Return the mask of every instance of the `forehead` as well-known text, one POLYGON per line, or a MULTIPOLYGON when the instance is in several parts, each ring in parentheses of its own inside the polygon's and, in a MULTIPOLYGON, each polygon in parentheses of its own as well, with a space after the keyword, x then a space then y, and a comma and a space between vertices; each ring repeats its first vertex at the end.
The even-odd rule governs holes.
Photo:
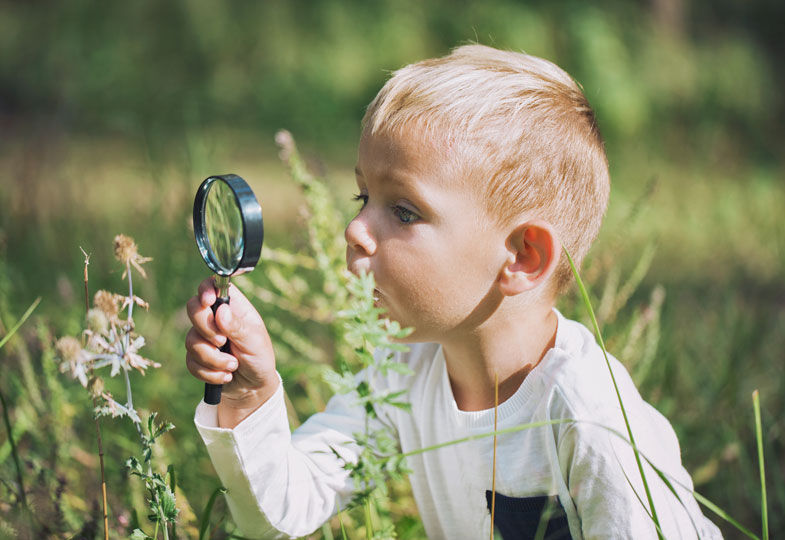
POLYGON ((372 133, 367 129, 363 132, 359 145, 356 172, 364 178, 373 178, 390 182, 401 182, 405 180, 420 179, 446 187, 457 187, 463 183, 454 146, 441 138, 429 135, 418 129, 404 129, 401 133, 382 132, 372 133))

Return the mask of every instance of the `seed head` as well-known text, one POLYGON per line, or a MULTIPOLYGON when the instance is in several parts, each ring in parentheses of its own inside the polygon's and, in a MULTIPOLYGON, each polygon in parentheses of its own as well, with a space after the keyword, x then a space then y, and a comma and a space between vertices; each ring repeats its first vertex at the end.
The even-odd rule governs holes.
POLYGON ((80 342, 75 338, 71 336, 66 336, 61 338, 56 342, 55 347, 61 359, 66 362, 76 362, 78 359, 82 350, 80 342))
POLYGON ((114 250, 115 258, 125 264, 130 262, 135 256, 138 256, 138 252, 137 247, 133 239, 124 235, 120 234, 115 236, 114 241, 114 250))
POLYGON ((102 378, 97 376, 89 378, 88 387, 90 394, 94 397, 99 397, 103 394, 104 388, 104 382, 102 378))
MULTIPOLYGON (((90 330, 95 333, 103 333, 108 329, 109 321, 107 314, 101 308, 95 307, 97 308, 90 309, 87 316, 87 325, 90 330)), ((104 290, 99 292, 105 292, 104 290)))
POLYGON ((146 274, 141 265, 152 260, 152 258, 140 256, 137 246, 132 238, 121 234, 117 234, 114 239, 114 250, 115 258, 126 266, 126 270, 122 277, 124 278, 129 269, 129 265, 133 265, 139 272, 142 277, 146 279, 146 274))
MULTIPOLYGON (((99 310, 104 313, 109 320, 116 320, 120 309, 120 303, 123 298, 122 296, 105 290, 99 290, 94 296, 93 305, 99 310)), ((88 321, 90 316, 88 313, 88 321)), ((94 310, 89 311, 93 312, 94 310)))
POLYGON ((61 359, 60 368, 61 372, 70 372, 74 378, 78 379, 83 386, 87 387, 88 380, 87 375, 91 368, 90 364, 92 357, 89 353, 82 348, 80 342, 75 338, 71 336, 65 336, 57 341, 55 345, 57 351, 61 359))

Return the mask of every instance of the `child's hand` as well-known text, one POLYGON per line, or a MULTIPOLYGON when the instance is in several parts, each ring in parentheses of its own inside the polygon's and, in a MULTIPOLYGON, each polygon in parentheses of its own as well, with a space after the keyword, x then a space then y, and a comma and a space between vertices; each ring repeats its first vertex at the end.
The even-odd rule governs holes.
POLYGON ((187 369, 199 380, 213 384, 223 384, 221 407, 244 410, 257 408, 274 393, 278 385, 278 376, 275 370, 275 360, 271 342, 261 317, 243 294, 234 285, 229 288, 230 303, 221 305, 214 316, 211 307, 217 296, 213 281, 211 277, 200 284, 197 295, 187 302, 187 313, 193 327, 188 333, 185 341, 187 369), (230 342, 231 354, 222 353, 218 348, 225 344, 227 337, 230 342))

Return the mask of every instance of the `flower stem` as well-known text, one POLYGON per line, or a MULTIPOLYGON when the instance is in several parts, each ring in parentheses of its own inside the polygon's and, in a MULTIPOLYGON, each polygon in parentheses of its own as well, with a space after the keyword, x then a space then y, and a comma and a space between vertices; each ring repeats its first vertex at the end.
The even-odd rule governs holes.
POLYGON ((29 511, 26 498, 25 489, 22 472, 22 468, 19 456, 12 432, 12 427, 8 411, 7 403, 1 391, 0 393, 0 403, 3 408, 3 418, 8 436, 8 440, 10 444, 17 475, 17 480, 19 487, 19 491, 18 496, 22 503, 22 505, 26 512, 29 511))
MULTIPOLYGON (((129 285, 127 318, 124 330, 123 351, 124 357, 130 346, 130 336, 133 325, 132 319, 133 313, 133 307, 134 301, 132 276, 130 262, 126 262, 126 271, 129 285)), ((129 410, 134 410, 132 392, 128 370, 123 369, 126 386, 127 399, 126 406, 129 410)), ((142 438, 141 424, 135 422, 138 434, 142 438)))

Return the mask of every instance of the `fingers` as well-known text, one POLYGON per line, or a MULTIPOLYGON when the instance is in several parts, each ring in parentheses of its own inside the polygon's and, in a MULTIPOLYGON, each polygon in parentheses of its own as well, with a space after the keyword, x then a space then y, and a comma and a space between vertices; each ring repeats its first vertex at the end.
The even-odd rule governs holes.
POLYGON ((199 286, 197 295, 202 306, 209 307, 215 303, 217 295, 214 282, 214 278, 210 277, 202 281, 199 286))
POLYGON ((232 380, 232 373, 238 368, 238 362, 234 356, 221 352, 211 343, 205 340, 195 329, 191 329, 186 338, 186 361, 187 367, 192 374, 199 379, 214 384, 223 384, 232 380))
POLYGON ((210 370, 201 365, 190 353, 186 355, 186 364, 187 368, 192 375, 203 382, 217 385, 226 384, 231 381, 233 377, 232 373, 219 371, 210 370))
POLYGON ((188 316, 194 329, 205 339, 211 342, 214 346, 219 347, 223 346, 226 341, 226 336, 220 333, 216 325, 214 316, 210 305, 205 306, 202 302, 201 295, 190 298, 188 302, 186 308, 188 316))

